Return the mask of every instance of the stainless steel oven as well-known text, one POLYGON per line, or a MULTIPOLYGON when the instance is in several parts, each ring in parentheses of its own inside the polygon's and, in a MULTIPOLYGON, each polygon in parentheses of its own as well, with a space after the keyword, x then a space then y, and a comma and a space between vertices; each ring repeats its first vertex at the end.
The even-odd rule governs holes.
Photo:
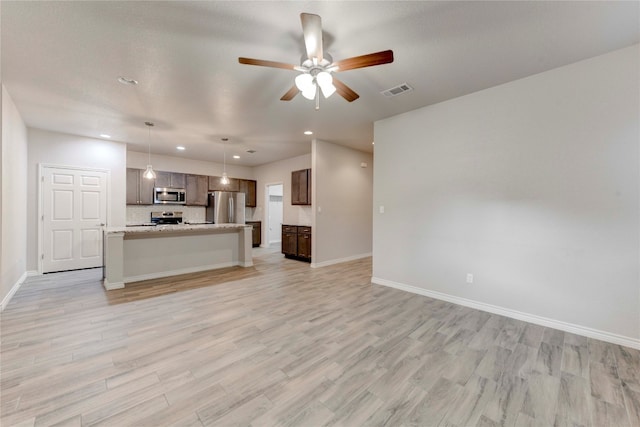
POLYGON ((182 188, 169 188, 155 187, 154 190, 154 204, 186 204, 186 190, 182 188))
POLYGON ((155 225, 176 224, 181 224, 183 221, 183 213, 179 211, 163 211, 161 212, 151 212, 151 223, 155 225))

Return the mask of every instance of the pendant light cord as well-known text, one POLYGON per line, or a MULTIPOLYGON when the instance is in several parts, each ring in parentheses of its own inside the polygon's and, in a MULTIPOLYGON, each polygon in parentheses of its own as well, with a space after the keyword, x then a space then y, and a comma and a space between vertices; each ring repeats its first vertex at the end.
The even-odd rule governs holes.
POLYGON ((148 128, 148 164, 151 164, 150 154, 151 132, 151 127, 153 127, 155 123, 148 121, 144 123, 146 124, 148 128))
POLYGON ((145 125, 148 126, 148 162, 146 171, 144 173, 144 177, 149 180, 154 179, 156 178, 156 174, 153 170, 151 163, 150 149, 151 139, 151 127, 155 125, 154 124, 153 122, 145 122, 145 125))

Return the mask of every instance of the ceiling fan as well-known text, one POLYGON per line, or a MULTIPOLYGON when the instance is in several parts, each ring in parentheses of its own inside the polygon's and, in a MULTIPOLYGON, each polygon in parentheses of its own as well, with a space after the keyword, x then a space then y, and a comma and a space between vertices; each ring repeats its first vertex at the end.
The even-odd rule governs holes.
POLYGON ((336 92, 349 102, 359 99, 359 95, 345 84, 333 76, 332 73, 390 63, 394 61, 392 49, 345 59, 334 62, 330 55, 323 52, 323 43, 321 19, 319 15, 304 13, 300 14, 306 51, 307 59, 303 59, 301 65, 295 65, 273 61, 239 57, 239 63, 244 64, 292 70, 302 72, 295 79, 295 83, 280 99, 284 101, 291 101, 300 91, 306 99, 315 100, 315 109, 319 109, 320 91, 326 99, 336 92))

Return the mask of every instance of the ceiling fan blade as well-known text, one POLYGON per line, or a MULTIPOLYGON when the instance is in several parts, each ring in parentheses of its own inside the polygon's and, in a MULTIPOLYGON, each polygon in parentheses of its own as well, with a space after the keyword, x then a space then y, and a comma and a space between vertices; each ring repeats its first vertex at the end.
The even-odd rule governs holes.
POLYGON ((295 65, 278 62, 265 60, 256 59, 240 57, 238 59, 239 63, 249 65, 263 66, 268 67, 286 69, 291 70, 295 70, 296 66, 295 65))
POLYGON ((321 19, 319 15, 304 13, 300 14, 305 44, 307 55, 310 60, 317 57, 317 63, 321 62, 323 58, 322 31, 321 19))
POLYGON ((349 58, 334 62, 331 66, 337 66, 339 71, 343 71, 360 68, 384 64, 388 63, 392 63, 394 59, 392 50, 388 50, 365 55, 349 58))
POLYGON ((333 84, 336 88, 336 92, 345 99, 349 102, 352 102, 360 97, 360 96, 345 84, 333 76, 333 84))
POLYGON ((291 100, 298 94, 299 90, 295 84, 279 99, 282 101, 289 101, 291 100))

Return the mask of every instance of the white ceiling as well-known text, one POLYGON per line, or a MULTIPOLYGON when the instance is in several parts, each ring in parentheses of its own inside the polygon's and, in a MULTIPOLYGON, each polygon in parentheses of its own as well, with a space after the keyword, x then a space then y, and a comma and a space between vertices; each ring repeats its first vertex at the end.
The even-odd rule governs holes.
POLYGON ((373 121, 446 100, 638 43, 640 39, 639 2, 524 1, 520 2, 321 1, 242 2, 23 2, 1 1, 2 79, 28 126, 93 137, 106 133, 128 144, 128 150, 146 152, 148 138, 144 120, 157 123, 152 133, 152 153, 221 162, 222 156, 221 137, 230 137, 226 153, 242 155, 235 163, 252 166, 309 152, 312 137, 371 152, 373 121), (305 11, 322 16, 325 49, 337 60, 392 48, 395 63, 339 73, 338 77, 361 96, 351 104, 337 95, 321 102, 320 111, 300 95, 288 103, 278 100, 291 86, 297 72, 238 64, 239 56, 298 64, 304 50, 299 14, 305 11), (390 99, 378 92, 407 81, 416 90, 390 99), (117 82, 119 75, 138 80, 138 86, 127 86, 117 82), (308 128, 316 133, 313 137, 302 135, 308 128), (174 148, 182 144, 188 149, 180 153, 174 148), (249 148, 258 151, 252 155, 245 153, 249 148))

